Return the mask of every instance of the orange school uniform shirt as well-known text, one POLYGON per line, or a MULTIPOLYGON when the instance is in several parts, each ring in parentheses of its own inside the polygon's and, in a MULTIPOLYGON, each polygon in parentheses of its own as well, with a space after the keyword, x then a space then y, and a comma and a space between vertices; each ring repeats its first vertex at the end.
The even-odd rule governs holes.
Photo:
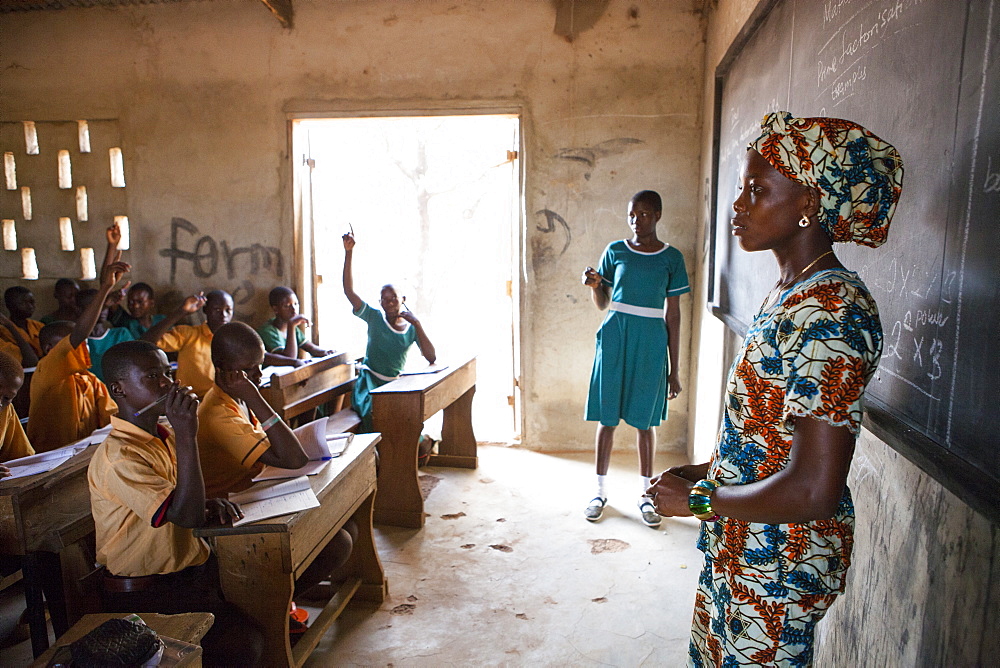
POLYGON ((12 404, 8 404, 5 408, 0 409, 0 463, 35 454, 33 449, 26 435, 12 404))
MULTIPOLYGON (((7 340, 0 340, 0 351, 8 354, 18 362, 23 364, 23 358, 21 350, 17 344, 7 340)), ((6 328, 1 328, 6 332, 6 328)))
POLYGON ((157 437, 124 420, 113 416, 111 420, 112 430, 94 453, 88 471, 91 506, 96 532, 97 561, 105 566, 114 575, 132 577, 172 573, 206 562, 210 551, 205 541, 194 536, 192 530, 165 521, 164 517, 177 482, 176 448, 173 431, 162 424, 157 426, 157 437))
POLYGON ((199 427, 197 436, 201 466, 205 483, 206 498, 225 498, 229 492, 243 491, 252 484, 252 479, 264 468, 258 459, 271 446, 259 422, 246 407, 213 384, 198 408, 199 427))
MULTIPOLYGON (((26 329, 15 325, 21 334, 32 347, 37 355, 41 358, 42 352, 38 336, 40 331, 44 327, 44 323, 29 318, 26 322, 26 329)), ((6 327, 0 327, 0 340, 7 342, 13 345, 17 352, 15 358, 19 360, 21 359, 20 351, 12 335, 6 327)))
POLYGON ((106 387, 89 369, 91 363, 87 341, 72 349, 68 336, 60 340, 39 362, 31 382, 29 415, 27 436, 37 452, 44 452, 64 446, 88 436, 95 430, 109 424, 111 415, 117 413, 117 406, 110 396, 106 387))
POLYGON ((164 351, 178 353, 176 378, 179 384, 191 386, 198 397, 204 399, 209 390, 214 385, 214 365, 211 359, 211 343, 214 336, 206 323, 199 326, 176 325, 162 336, 157 344, 164 351))

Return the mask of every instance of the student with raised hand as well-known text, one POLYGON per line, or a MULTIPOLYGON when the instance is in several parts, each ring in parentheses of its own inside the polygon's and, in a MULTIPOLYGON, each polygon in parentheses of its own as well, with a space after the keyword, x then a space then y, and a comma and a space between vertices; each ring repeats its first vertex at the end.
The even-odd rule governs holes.
MULTIPOLYGON (((36 304, 34 295, 28 288, 21 286, 13 286, 4 291, 4 302, 10 316, 10 320, 17 328, 22 337, 29 342, 38 357, 43 354, 41 345, 39 341, 39 334, 44 324, 37 320, 32 319, 36 304)), ((1 327, 0 332, 0 340, 16 345, 17 343, 12 334, 6 327, 1 327)))
POLYGON ((643 523, 651 527, 659 527, 661 520, 646 492, 651 480, 655 450, 655 427, 667 418, 669 400, 675 399, 682 390, 679 380, 680 296, 690 291, 684 259, 680 251, 657 237, 657 224, 662 214, 662 199, 655 191, 645 190, 633 195, 628 206, 628 222, 632 237, 609 243, 602 255, 598 270, 587 266, 582 277, 583 284, 590 288, 593 301, 600 310, 609 310, 596 336, 596 349, 585 413, 586 420, 599 422, 595 439, 597 492, 584 510, 585 519, 594 522, 600 520, 608 500, 605 481, 609 468, 615 430, 622 419, 637 430, 640 477, 637 503, 643 523))
MULTIPOLYGON (((24 377, 24 372, 20 363, 7 353, 0 351, 0 463, 19 458, 34 454, 34 450, 29 442, 12 403, 23 383, 24 377)), ((9 476, 10 472, 8 468, 0 464, 0 479, 9 476)))
POLYGON ((206 294, 200 292, 187 298, 173 313, 154 325, 141 336, 142 340, 150 341, 165 351, 178 353, 177 381, 190 386, 202 400, 214 384, 215 370, 211 357, 211 347, 214 334, 219 328, 231 321, 234 307, 232 297, 226 291, 214 290, 206 294), (195 313, 200 309, 204 311, 206 322, 196 326, 176 324, 183 318, 195 313))
POLYGON ((363 366, 356 379, 352 396, 352 406, 361 418, 364 431, 372 431, 372 407, 371 390, 397 378, 404 367, 410 346, 415 342, 424 358, 432 365, 436 360, 436 351, 418 318, 408 308, 401 310, 405 306, 393 285, 387 284, 382 287, 380 293, 381 314, 366 303, 354 290, 352 259, 356 241, 352 232, 342 235, 345 252, 343 274, 343 285, 344 293, 352 307, 354 315, 365 321, 368 326, 368 338, 363 366))
POLYGON ((222 596, 218 582, 218 567, 205 540, 195 537, 191 529, 215 523, 224 524, 243 516, 239 508, 224 498, 206 498, 197 442, 199 400, 189 388, 172 383, 166 354, 147 341, 127 341, 109 349, 102 362, 109 389, 121 409, 119 415, 111 419, 112 430, 93 455, 88 474, 92 510, 96 532, 97 561, 106 568, 102 582, 102 601, 105 612, 147 612, 165 614, 209 612, 215 615, 214 624, 201 640, 205 665, 256 665, 262 653, 262 635, 258 627, 222 596), (170 425, 158 422, 165 414, 170 425))
POLYGON ((156 306, 154 289, 148 283, 138 282, 131 286, 125 299, 128 309, 119 308, 115 309, 110 313, 109 320, 113 326, 127 329, 132 335, 134 339, 139 339, 151 327, 167 318, 165 314, 154 313, 156 306))
POLYGON ((294 291, 287 287, 279 286, 272 289, 269 294, 269 303, 275 316, 256 330, 265 345, 265 366, 300 366, 306 362, 300 358, 300 350, 314 357, 320 357, 331 354, 333 351, 323 349, 307 340, 304 329, 310 326, 309 320, 299 312, 299 301, 294 291))
POLYGON ((68 278, 61 278, 56 281, 53 291, 53 295, 57 303, 57 307, 55 311, 39 319, 44 325, 60 320, 75 321, 79 317, 80 311, 76 304, 76 296, 80 289, 79 284, 75 280, 68 278))
POLYGON ((108 424, 111 416, 117 409, 104 384, 89 369, 91 363, 87 339, 97 322, 106 298, 124 274, 130 270, 130 265, 120 261, 121 251, 114 251, 111 262, 102 266, 99 287, 96 295, 76 322, 58 321, 44 326, 39 335, 43 353, 32 380, 27 435, 36 451, 43 452, 64 446, 87 436, 95 430, 108 424))
MULTIPOLYGON (((202 471, 208 496, 221 496, 246 489, 265 465, 289 469, 300 468, 308 462, 308 457, 294 433, 263 398, 258 389, 265 348, 258 334, 245 323, 235 322, 219 327, 211 344, 212 359, 216 368, 215 383, 206 395, 199 410, 200 424, 198 438, 202 471)), ((318 584, 334 570, 345 563, 350 555, 357 529, 350 522, 333 539, 297 581, 296 592, 304 592, 318 584)))

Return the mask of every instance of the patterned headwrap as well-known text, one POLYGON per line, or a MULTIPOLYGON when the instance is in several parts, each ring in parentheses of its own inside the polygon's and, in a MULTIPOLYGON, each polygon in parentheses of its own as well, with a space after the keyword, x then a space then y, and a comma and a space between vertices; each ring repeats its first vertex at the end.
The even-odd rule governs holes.
POLYGON ((833 242, 852 242, 876 248, 886 241, 890 221, 901 193, 903 166, 900 155, 895 148, 858 124, 846 120, 830 118, 795 118, 788 112, 779 111, 768 114, 761 123, 762 134, 748 146, 757 151, 778 171, 789 179, 819 190, 821 197, 819 222, 833 242))

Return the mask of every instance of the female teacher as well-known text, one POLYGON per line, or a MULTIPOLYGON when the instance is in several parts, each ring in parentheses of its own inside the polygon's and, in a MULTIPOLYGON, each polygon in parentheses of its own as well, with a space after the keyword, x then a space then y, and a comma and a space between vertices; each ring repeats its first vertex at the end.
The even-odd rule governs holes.
POLYGON ((706 557, 696 596, 690 648, 690 665, 811 665, 815 626, 844 587, 853 541, 854 510, 846 481, 861 420, 863 392, 878 364, 884 339, 876 304, 859 276, 843 266, 832 251, 832 242, 851 242, 876 247, 885 242, 890 221, 901 192, 902 160, 893 147, 856 123, 832 118, 794 118, 785 111, 766 115, 760 136, 747 148, 731 228, 743 251, 772 251, 781 276, 755 316, 730 372, 718 442, 710 463, 673 467, 656 478, 650 488, 657 511, 664 516, 695 516, 703 521, 699 544, 706 557))

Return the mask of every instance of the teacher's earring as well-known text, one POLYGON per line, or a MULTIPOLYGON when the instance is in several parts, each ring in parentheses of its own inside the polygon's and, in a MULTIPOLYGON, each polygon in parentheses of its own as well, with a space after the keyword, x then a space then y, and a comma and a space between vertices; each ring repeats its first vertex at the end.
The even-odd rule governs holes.
POLYGON ((809 218, 804 214, 798 222, 799 227, 804 228, 808 228, 811 223, 809 218))

